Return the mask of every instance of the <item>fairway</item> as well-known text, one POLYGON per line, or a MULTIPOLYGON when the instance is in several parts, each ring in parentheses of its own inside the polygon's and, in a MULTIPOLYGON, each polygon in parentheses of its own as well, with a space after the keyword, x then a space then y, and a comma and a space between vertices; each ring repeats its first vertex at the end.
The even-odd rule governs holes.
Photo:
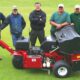
MULTIPOLYGON (((54 12, 57 10, 57 6, 59 3, 63 3, 65 6, 65 10, 70 13, 72 13, 74 9, 74 7, 76 4, 80 4, 80 0, 0 0, 0 12, 3 12, 5 16, 7 16, 11 13, 12 9, 13 4, 14 5, 18 6, 19 10, 20 13, 22 14, 26 21, 26 25, 27 23, 25 30, 24 28, 23 36, 28 37, 29 37, 30 26, 29 19, 29 14, 34 8, 34 3, 38 1, 41 2, 42 6, 42 8, 47 14, 47 21, 45 29, 45 32, 46 36, 50 35, 50 27, 51 29, 49 21, 52 14, 54 12)), ((12 57, 9 52, 7 52, 4 48, 3 50, 0 46, 0 57, 1 55, 3 59, 4 60, 0 61, 0 80, 63 80, 58 78, 56 78, 53 74, 52 72, 50 76, 49 74, 48 76, 47 71, 39 70, 26 70, 28 69, 24 70, 25 69, 21 70, 15 69, 12 64, 12 57)), ((1 35, 2 33, 2 35, 1 39, 13 48, 11 35, 10 33, 9 26, 8 26, 2 31, 1 35)), ((64 80, 79 80, 80 76, 80 72, 75 72, 77 73, 73 73, 70 77, 66 78, 63 79, 64 80)), ((39 45, 39 42, 37 41, 36 45, 39 45)))

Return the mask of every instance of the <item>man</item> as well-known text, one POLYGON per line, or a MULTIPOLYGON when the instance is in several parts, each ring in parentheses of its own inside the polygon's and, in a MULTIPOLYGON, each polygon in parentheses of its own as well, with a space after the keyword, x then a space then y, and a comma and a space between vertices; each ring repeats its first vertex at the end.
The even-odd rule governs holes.
POLYGON ((74 28, 79 35, 80 33, 80 6, 78 5, 76 5, 74 11, 75 12, 70 15, 71 19, 71 25, 74 25, 74 28))
MULTIPOLYGON (((3 13, 0 12, 0 26, 1 26, 5 19, 5 15, 4 17, 3 13)), ((2 60, 1 56, 0 59, 1 60, 2 60)), ((0 35, 1 37, 1 32, 0 35)))
POLYGON ((45 36, 44 29, 46 21, 46 16, 45 11, 44 13, 41 9, 41 4, 38 2, 36 2, 35 5, 35 10, 31 12, 29 18, 31 27, 30 38, 32 47, 33 46, 35 46, 36 40, 38 38, 39 38, 40 44, 44 41, 45 36))
POLYGON ((22 32, 24 28, 26 25, 26 24, 23 17, 21 17, 23 16, 18 13, 18 8, 15 6, 13 6, 13 9, 11 14, 9 15, 1 26, 0 28, 3 29, 9 24, 10 24, 10 31, 12 35, 12 37, 14 48, 16 44, 16 42, 17 40, 21 38, 22 34, 22 32))
POLYGON ((61 28, 66 26, 70 24, 71 20, 70 22, 70 17, 68 13, 64 11, 64 5, 63 4, 59 4, 58 7, 58 11, 53 14, 50 20, 51 28, 51 35, 54 36, 55 36, 54 33, 57 29, 61 29, 61 28))

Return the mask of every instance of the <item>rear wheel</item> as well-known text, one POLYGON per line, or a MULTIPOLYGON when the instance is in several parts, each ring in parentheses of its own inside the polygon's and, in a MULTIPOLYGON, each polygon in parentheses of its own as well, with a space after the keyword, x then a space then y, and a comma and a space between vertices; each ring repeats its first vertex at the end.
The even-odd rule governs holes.
POLYGON ((18 69, 22 69, 23 67, 23 57, 21 56, 13 56, 12 63, 14 67, 18 69))
POLYGON ((68 65, 65 61, 61 60, 61 61, 56 62, 54 65, 53 71, 55 76, 58 77, 65 78, 63 77, 68 77, 71 73, 71 69, 70 65, 68 65))

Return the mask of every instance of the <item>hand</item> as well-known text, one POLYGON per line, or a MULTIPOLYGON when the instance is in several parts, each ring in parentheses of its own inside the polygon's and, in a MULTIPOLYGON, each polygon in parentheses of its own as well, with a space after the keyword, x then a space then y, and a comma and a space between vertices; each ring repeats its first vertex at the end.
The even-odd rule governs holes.
POLYGON ((42 21, 41 17, 40 20, 41 21, 42 21))
POLYGON ((72 26, 74 26, 74 23, 71 23, 72 26))
POLYGON ((39 20, 42 21, 42 16, 39 16, 39 20))
POLYGON ((57 26, 57 29, 60 29, 62 27, 61 24, 57 24, 56 28, 57 26))

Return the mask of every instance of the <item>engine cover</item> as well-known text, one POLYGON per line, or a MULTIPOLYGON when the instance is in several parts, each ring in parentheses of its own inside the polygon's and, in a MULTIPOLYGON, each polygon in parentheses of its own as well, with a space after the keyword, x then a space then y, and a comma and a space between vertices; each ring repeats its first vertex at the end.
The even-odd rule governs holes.
POLYGON ((73 26, 67 26, 63 28, 55 33, 55 35, 59 44, 60 50, 61 52, 68 53, 72 53, 70 54, 75 53, 79 53, 80 51, 80 35, 77 34, 74 29, 73 26))
POLYGON ((29 50, 29 46, 30 40, 29 38, 25 38, 25 39, 18 40, 16 43, 16 47, 15 45, 16 50, 29 50))

